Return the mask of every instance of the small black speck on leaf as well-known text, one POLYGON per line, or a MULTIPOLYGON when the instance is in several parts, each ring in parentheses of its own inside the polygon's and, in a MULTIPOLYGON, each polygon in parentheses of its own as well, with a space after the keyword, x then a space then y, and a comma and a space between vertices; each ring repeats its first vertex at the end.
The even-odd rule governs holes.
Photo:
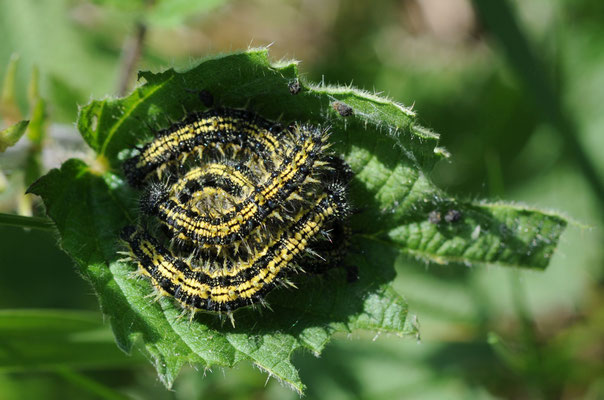
POLYGON ((336 101, 331 104, 334 110, 338 112, 341 116, 345 117, 353 115, 353 108, 344 103, 337 101, 336 101))
POLYGON ((428 218, 429 222, 436 225, 440 223, 442 218, 441 213, 438 211, 434 210, 430 212, 428 218))
POLYGON ((297 79, 293 79, 295 80, 291 80, 288 84, 288 87, 291 94, 294 95, 298 94, 301 90, 301 86, 299 80, 297 79))
POLYGON ((453 223, 458 221, 460 220, 462 215, 460 211, 453 209, 452 209, 448 211, 445 216, 445 221, 449 223, 453 223))

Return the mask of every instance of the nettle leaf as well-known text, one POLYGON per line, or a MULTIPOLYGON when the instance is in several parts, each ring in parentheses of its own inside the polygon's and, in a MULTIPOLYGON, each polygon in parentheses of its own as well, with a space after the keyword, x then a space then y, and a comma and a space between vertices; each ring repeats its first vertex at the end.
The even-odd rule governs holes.
POLYGON ((299 80, 296 63, 271 64, 264 48, 205 60, 187 72, 140 73, 146 82, 125 99, 93 101, 81 110, 77 126, 88 144, 98 153, 99 161, 94 168, 79 160, 70 160, 35 183, 29 190, 43 197, 48 213, 60 231, 62 248, 75 259, 82 274, 90 281, 99 297, 103 312, 109 317, 120 348, 129 352, 137 342, 152 360, 163 382, 169 387, 182 365, 192 363, 205 367, 230 366, 246 359, 301 392, 304 388, 289 357, 298 349, 307 349, 318 355, 334 333, 363 329, 404 335, 417 334, 415 319, 407 313, 407 303, 389 286, 395 275, 393 262, 401 252, 434 262, 489 262, 544 269, 567 222, 561 217, 510 205, 462 202, 448 197, 432 184, 427 174, 446 153, 437 147, 439 137, 416 124, 414 112, 396 103, 355 89, 314 86, 299 80), (150 126, 165 126, 184 117, 187 111, 205 109, 197 94, 203 89, 213 94, 216 105, 251 109, 269 119, 306 122, 329 127, 334 148, 357 173, 350 187, 352 202, 357 211, 352 220, 354 233, 347 263, 359 268, 359 280, 349 284, 342 269, 301 280, 298 289, 277 289, 267 296, 272 310, 239 309, 235 314, 236 327, 223 323, 216 315, 199 313, 192 322, 179 318, 182 310, 166 297, 155 303, 147 297, 153 291, 149 282, 133 278, 134 265, 119 261, 118 231, 137 220, 136 192, 125 185, 120 170, 125 150, 152 139, 150 126), (299 83, 301 91, 290 90, 299 83))

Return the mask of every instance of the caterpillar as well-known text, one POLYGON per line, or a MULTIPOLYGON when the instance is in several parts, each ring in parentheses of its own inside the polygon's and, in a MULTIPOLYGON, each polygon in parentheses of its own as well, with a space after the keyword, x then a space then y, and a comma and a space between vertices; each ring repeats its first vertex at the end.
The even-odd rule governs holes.
POLYGON ((133 186, 140 187, 147 178, 157 170, 161 171, 177 160, 185 158, 196 152, 201 157, 204 150, 214 148, 222 151, 222 144, 228 143, 263 155, 262 161, 268 161, 276 148, 280 146, 279 136, 273 134, 280 132, 283 128, 278 124, 273 124, 257 115, 244 110, 226 109, 217 109, 202 113, 193 113, 180 122, 158 132, 154 140, 146 144, 138 155, 125 161, 123 167, 128 183, 133 186))
POLYGON ((320 138, 316 141, 308 141, 302 145, 297 145, 290 155, 284 159, 278 170, 272 172, 269 179, 255 188, 252 194, 239 202, 233 207, 223 212, 223 216, 215 217, 201 214, 177 201, 169 198, 167 191, 160 195, 153 195, 153 201, 144 201, 145 209, 148 213, 155 214, 171 230, 182 240, 194 242, 198 244, 210 243, 219 244, 226 244, 246 235, 262 222, 283 201, 289 198, 303 199, 295 188, 315 183, 316 179, 308 175, 313 166, 317 168, 316 153, 321 147, 320 138))
POLYGON ((156 291, 173 298, 186 310, 231 313, 238 308, 265 302, 264 296, 276 287, 287 285, 294 274, 322 272, 339 263, 345 255, 350 231, 347 225, 350 208, 347 198, 347 186, 353 174, 345 162, 329 152, 328 131, 309 125, 292 124, 286 127, 246 110, 219 108, 205 112, 190 114, 181 121, 159 132, 132 157, 123 163, 124 176, 130 185, 140 190, 141 223, 137 226, 125 226, 120 235, 140 272, 149 278, 156 291))

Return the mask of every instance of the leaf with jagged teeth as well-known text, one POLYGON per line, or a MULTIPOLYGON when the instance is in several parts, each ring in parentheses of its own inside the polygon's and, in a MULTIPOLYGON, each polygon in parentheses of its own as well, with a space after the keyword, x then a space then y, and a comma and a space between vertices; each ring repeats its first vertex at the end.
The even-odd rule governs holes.
POLYGON ((395 275, 393 265, 400 252, 423 259, 440 262, 487 262, 545 269, 567 222, 562 217, 516 206, 459 201, 447 198, 429 179, 429 171, 445 154, 437 148, 439 136, 417 125, 415 113, 393 101, 351 88, 311 85, 299 79, 304 90, 292 96, 287 83, 298 78, 296 62, 270 64, 265 49, 208 59, 187 72, 140 73, 146 83, 125 98, 94 101, 81 109, 77 127, 90 147, 110 163, 108 171, 93 170, 79 160, 70 160, 35 183, 29 190, 41 196, 61 236, 61 247, 74 258, 82 275, 92 283, 121 349, 129 352, 137 344, 152 360, 163 383, 170 387, 182 365, 229 366, 246 359, 301 392, 305 388, 290 360, 293 351, 305 348, 318 355, 334 332, 362 329, 404 334, 416 334, 415 318, 408 318, 406 302, 389 287, 395 275), (344 158, 356 175, 349 188, 356 212, 351 218, 355 253, 349 256, 359 272, 359 279, 351 285, 341 273, 329 274, 329 290, 312 278, 298 282, 298 290, 276 290, 267 297, 273 311, 258 314, 262 307, 242 309, 236 313, 237 330, 224 323, 224 318, 208 314, 198 315, 191 323, 175 319, 183 311, 165 296, 150 305, 144 296, 153 290, 148 281, 130 278, 133 266, 118 262, 116 237, 124 224, 136 222, 132 192, 118 185, 122 160, 117 155, 154 135, 141 121, 156 121, 161 113, 177 121, 183 117, 183 106, 190 111, 202 108, 196 95, 186 90, 197 86, 220 95, 221 106, 245 108, 252 104, 255 111, 267 118, 329 126, 333 152, 344 158), (430 211, 454 208, 463 215, 458 222, 433 224, 429 220, 430 211), (335 100, 354 108, 354 114, 344 118, 330 108, 335 100))

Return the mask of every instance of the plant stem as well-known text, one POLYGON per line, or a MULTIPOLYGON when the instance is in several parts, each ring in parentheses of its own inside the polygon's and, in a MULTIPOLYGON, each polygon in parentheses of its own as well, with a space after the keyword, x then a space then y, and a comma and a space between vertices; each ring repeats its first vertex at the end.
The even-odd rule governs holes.
MULTIPOLYGON (((530 385, 534 385, 534 388, 540 391, 542 395, 548 391, 549 385, 543 379, 542 371, 545 357, 540 346, 535 326, 534 318, 529 308, 525 290, 518 271, 513 271, 510 275, 510 283, 512 291, 512 297, 515 311, 521 327, 521 340, 525 347, 524 354, 525 363, 524 367, 523 375, 529 377, 530 385)), ((553 398, 544 394, 543 398, 553 398)))
POLYGON ((54 230, 54 225, 49 219, 45 218, 35 217, 31 217, 9 214, 0 213, 0 225, 20 227, 23 228, 29 228, 43 230, 54 230))
POLYGON ((109 387, 94 380, 70 368, 64 367, 59 367, 54 371, 60 376, 67 381, 75 386, 77 386, 91 394, 95 395, 102 399, 109 400, 127 400, 127 397, 109 387))
POLYGON ((562 137, 569 151, 575 159, 583 174, 602 204, 604 204, 604 183, 579 140, 576 123, 565 113, 559 97, 548 80, 546 71, 542 64, 535 54, 522 30, 507 0, 473 0, 475 8, 480 18, 499 41, 510 64, 534 100, 543 117, 562 137))
POLYGON ((123 96, 126 94, 130 86, 131 81, 139 60, 142 54, 142 51, 147 29, 143 23, 139 22, 136 26, 136 31, 134 36, 128 39, 124 46, 121 59, 120 74, 118 90, 118 95, 123 96))

